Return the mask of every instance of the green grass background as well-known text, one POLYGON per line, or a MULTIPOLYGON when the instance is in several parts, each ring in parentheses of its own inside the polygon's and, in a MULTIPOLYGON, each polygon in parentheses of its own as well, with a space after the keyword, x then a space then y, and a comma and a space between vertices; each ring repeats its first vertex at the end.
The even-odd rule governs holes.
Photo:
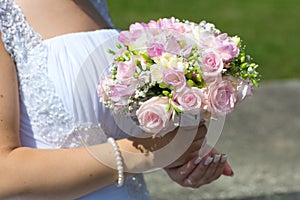
POLYGON ((247 51, 260 66, 260 72, 262 75, 262 80, 287 79, 300 79, 300 38, 300 0, 108 0, 108 4, 113 22, 118 29, 127 29, 130 24, 136 22, 147 22, 151 19, 155 19, 174 16, 180 19, 186 19, 196 22, 203 20, 214 23, 222 32, 226 32, 232 35, 239 35, 247 46, 247 51))

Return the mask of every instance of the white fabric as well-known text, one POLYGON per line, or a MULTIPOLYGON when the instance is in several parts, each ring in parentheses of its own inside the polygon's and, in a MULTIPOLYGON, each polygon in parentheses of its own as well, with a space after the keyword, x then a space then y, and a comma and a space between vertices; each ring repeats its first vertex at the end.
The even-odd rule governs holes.
MULTIPOLYGON (((48 76, 54 83, 56 92, 61 99, 65 108, 75 118, 75 123, 79 128, 83 127, 82 131, 78 130, 76 135, 71 134, 63 147, 68 148, 77 146, 84 141, 86 145, 90 145, 105 142, 108 135, 117 138, 127 137, 117 127, 112 116, 110 111, 101 104, 99 102, 96 88, 102 73, 109 65, 112 59, 111 54, 107 53, 107 49, 115 49, 115 43, 118 32, 114 30, 99 30, 97 31, 67 34, 43 41, 46 47, 47 55, 48 76), (102 134, 97 126, 100 122, 106 133, 102 134), (87 132, 83 129, 86 127, 96 127, 94 132, 89 128, 87 132)), ((142 178, 137 176, 133 181, 131 176, 127 181, 132 184, 125 183, 125 187, 117 188, 114 184, 89 195, 81 199, 148 199, 149 197, 142 178)), ((42 140, 34 139, 30 137, 22 138, 23 145, 35 145, 39 148, 52 148, 42 140)))
MULTIPOLYGON (((60 36, 42 41, 40 36, 30 26, 18 5, 12 0, 1 0, 0 5, 0 28, 5 46, 16 64, 18 75, 20 94, 20 135, 22 145, 34 148, 52 149, 57 148, 69 148, 92 145, 105 142, 107 137, 121 138, 127 137, 116 125, 110 111, 99 102, 96 89, 101 73, 110 64, 111 56, 105 52, 110 48, 114 48, 117 34, 117 30, 101 30, 89 32, 73 33, 60 36), (102 128, 98 127, 100 123, 102 128)), ((124 187, 118 188, 113 184, 90 194, 80 199, 109 199, 114 200, 125 199, 150 199, 143 179, 141 175, 136 175, 126 179, 124 187)))

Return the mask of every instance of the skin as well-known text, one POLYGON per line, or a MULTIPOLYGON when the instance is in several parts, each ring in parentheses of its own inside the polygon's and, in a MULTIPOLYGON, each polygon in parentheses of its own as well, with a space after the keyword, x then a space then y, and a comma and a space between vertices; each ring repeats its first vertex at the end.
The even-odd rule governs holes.
MULTIPOLYGON (((19 126, 20 118, 17 74, 15 65, 6 51, 2 42, 0 42, 0 153, 0 199, 13 199, 17 197, 27 199, 74 199, 116 182, 118 172, 112 167, 108 167, 97 160, 84 148, 49 150, 35 149, 21 146, 19 135, 19 126)), ((70 0, 17 0, 16 4, 20 5, 29 23, 45 39, 73 32, 91 31, 108 27, 100 17, 96 20, 95 12, 86 13, 79 5, 86 9, 90 7, 81 0, 74 1, 70 0)), ((180 158, 165 168, 171 179, 183 186, 195 188, 219 178, 222 174, 231 175, 232 171, 228 163, 220 163, 202 168, 202 162, 197 165, 191 164, 197 157, 198 151, 204 140, 206 132, 205 125, 200 125, 192 144, 180 158), (193 184, 186 183, 186 177, 191 177, 193 184)), ((135 167, 146 170, 158 165, 155 160, 155 151, 168 143, 176 134, 176 130, 163 137, 155 139, 151 138, 141 139, 133 138, 118 140, 117 143, 121 150, 137 153, 143 156, 136 159, 121 153, 123 157, 125 171, 133 171, 135 167)), ((111 166, 115 166, 114 153, 111 144, 106 143, 93 146, 94 152, 100 152, 104 159, 111 160, 111 166)), ((131 175, 126 172, 126 176, 131 175)))

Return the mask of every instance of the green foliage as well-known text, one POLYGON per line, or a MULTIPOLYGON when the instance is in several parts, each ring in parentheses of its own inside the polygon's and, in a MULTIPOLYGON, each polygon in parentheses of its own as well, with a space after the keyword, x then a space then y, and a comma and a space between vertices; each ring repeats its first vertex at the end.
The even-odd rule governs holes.
POLYGON ((257 64, 253 62, 251 57, 249 56, 251 55, 247 55, 244 49, 245 48, 241 48, 241 52, 240 52, 239 56, 231 61, 230 66, 226 73, 230 74, 238 78, 241 78, 250 80, 254 86, 258 87, 259 85, 260 79, 261 77, 257 70, 258 66, 257 64))
POLYGON ((175 0, 153 0, 149 1, 133 0, 109 0, 108 4, 110 8, 112 19, 117 28, 122 29, 128 29, 129 24, 138 21, 143 21, 147 22, 151 19, 174 16, 180 19, 186 19, 191 21, 198 22, 204 19, 215 24, 222 32, 227 32, 231 35, 239 35, 243 41, 247 46, 247 54, 251 55, 259 66, 259 72, 262 74, 263 80, 295 78, 300 78, 299 56, 300 48, 300 41, 299 37, 300 27, 297 22, 300 18, 300 0, 247 0, 249 1, 235 0, 226 1, 222 0, 191 0, 187 1, 175 0))

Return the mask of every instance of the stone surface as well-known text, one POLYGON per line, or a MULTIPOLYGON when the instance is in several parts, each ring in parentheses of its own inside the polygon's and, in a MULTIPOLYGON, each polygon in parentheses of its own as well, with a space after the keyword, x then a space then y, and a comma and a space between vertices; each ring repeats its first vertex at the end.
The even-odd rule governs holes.
POLYGON ((195 190, 191 189, 183 188, 172 182, 163 171, 159 171, 146 174, 149 190, 153 197, 153 200, 165 200, 169 199, 178 200, 224 199, 239 199, 252 200, 257 199, 261 200, 270 199, 300 200, 300 160, 299 156, 300 152, 300 80, 291 80, 289 81, 263 82, 259 88, 255 90, 254 96, 248 99, 238 106, 236 110, 227 117, 222 134, 216 146, 219 151, 229 154, 229 160, 235 172, 235 177, 222 177, 217 181, 211 184, 195 190))

